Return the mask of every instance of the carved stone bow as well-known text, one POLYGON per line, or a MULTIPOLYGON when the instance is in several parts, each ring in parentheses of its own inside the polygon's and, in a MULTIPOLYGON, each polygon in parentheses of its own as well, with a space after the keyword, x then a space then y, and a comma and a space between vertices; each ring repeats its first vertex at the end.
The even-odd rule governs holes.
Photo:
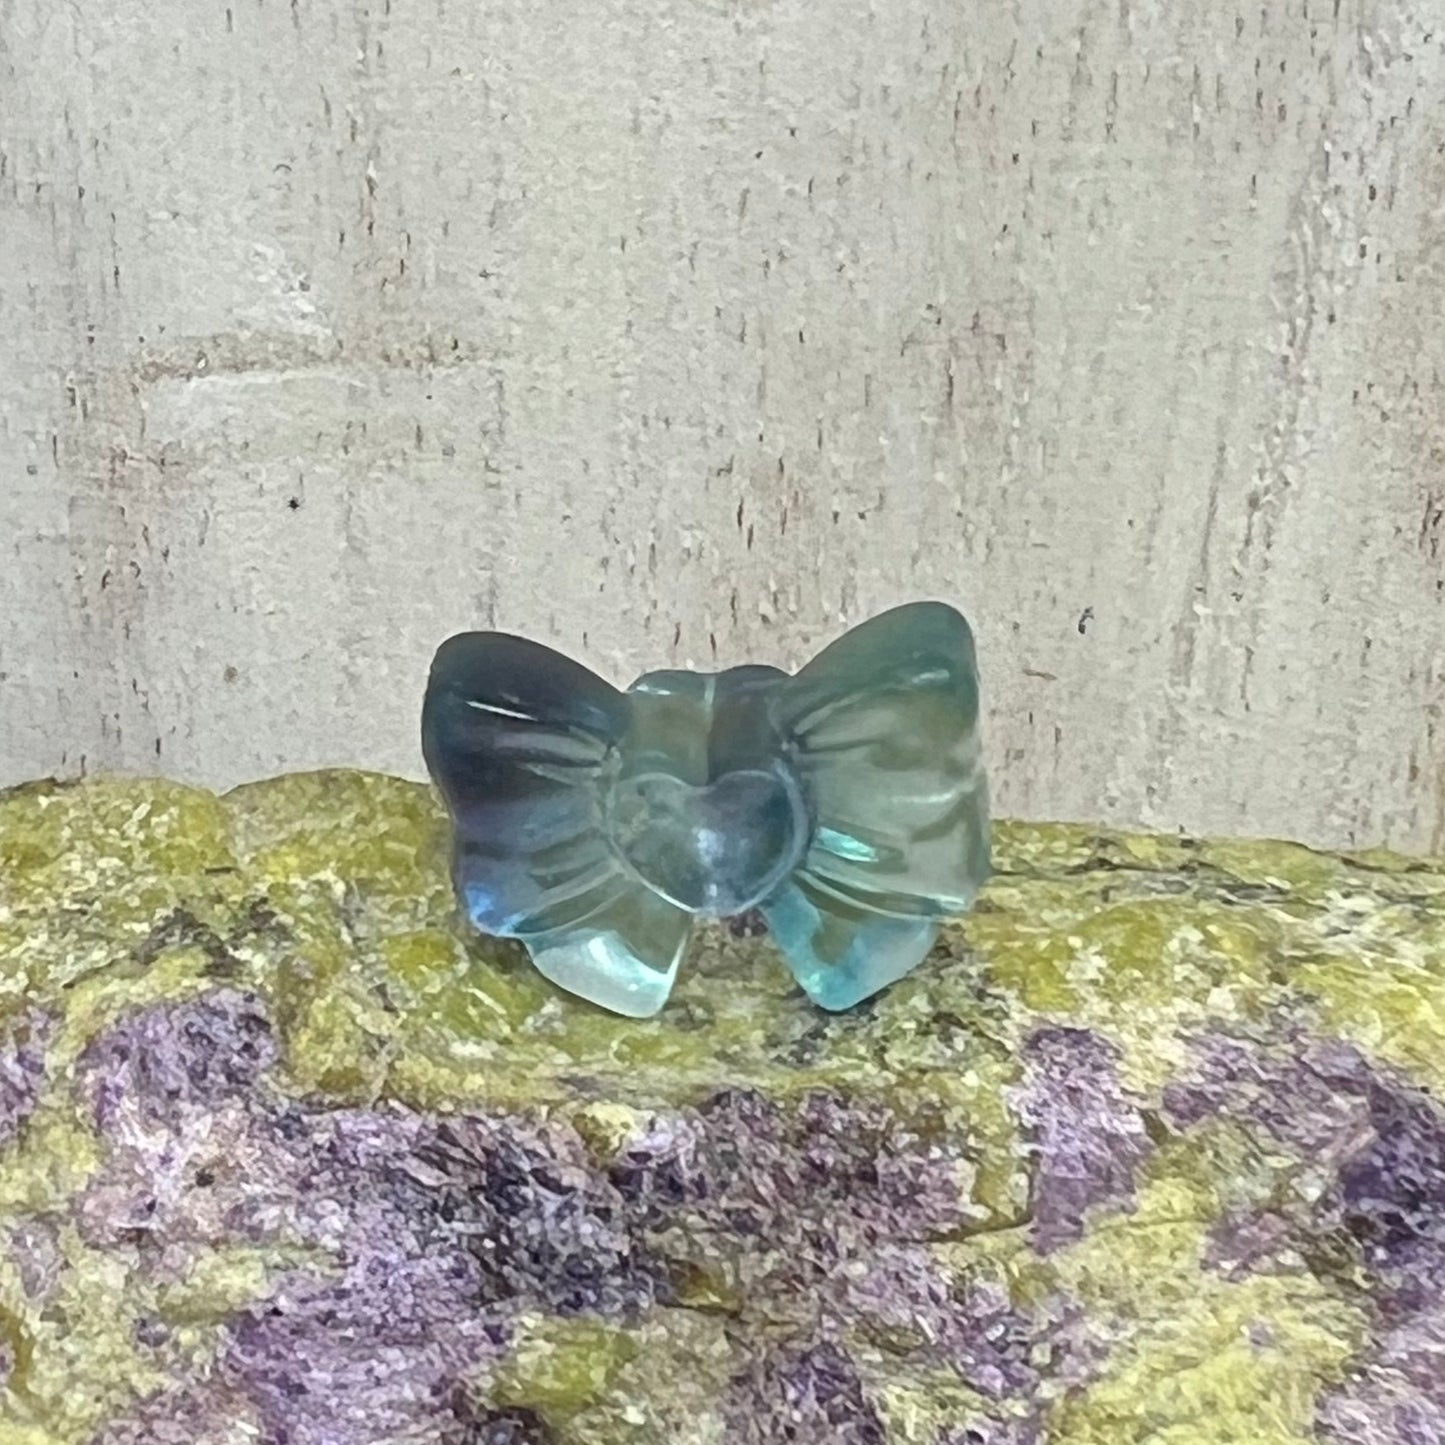
POLYGON ((550 647, 502 633, 461 633, 442 644, 433 663, 421 718, 424 757, 453 817, 453 880, 471 922, 484 933, 522 939, 537 969, 564 989, 620 1014, 648 1017, 666 1002, 698 915, 725 916, 760 909, 796 980, 826 1010, 847 1008, 906 974, 928 954, 942 918, 968 910, 989 870, 987 789, 980 753, 978 683, 972 634, 963 616, 943 603, 921 601, 885 612, 835 640, 795 675, 761 664, 708 673, 671 670, 646 673, 623 692, 550 647))

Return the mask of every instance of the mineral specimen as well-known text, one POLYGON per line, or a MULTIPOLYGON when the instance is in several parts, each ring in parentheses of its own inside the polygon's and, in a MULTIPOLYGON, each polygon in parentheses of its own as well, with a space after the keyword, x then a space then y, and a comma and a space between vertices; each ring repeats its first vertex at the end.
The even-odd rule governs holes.
POLYGON ((1445 860, 1319 853, 1287 844, 1152 837, 1056 824, 996 824, 995 873, 966 917, 943 925, 933 956, 863 1008, 836 1015, 814 1009, 767 944, 705 921, 669 1008, 645 1021, 612 1016, 553 989, 514 943, 479 936, 459 918, 447 873, 448 821, 426 785, 332 771, 255 783, 224 797, 160 781, 42 782, 0 795, 0 1441, 5 1445, 1284 1445, 1424 1445, 1445 1435, 1445 860))
POLYGON ((987 797, 979 743, 977 674, 971 632, 962 616, 942 603, 915 603, 888 611, 837 639, 796 675, 755 664, 711 674, 677 671, 648 672, 622 693, 574 661, 527 639, 496 633, 462 633, 443 644, 435 658, 423 709, 423 751, 454 821, 453 877, 471 923, 487 934, 521 938, 540 973, 568 990, 625 1016, 654 1015, 670 994, 698 916, 731 916, 759 908, 799 984, 824 1009, 844 1010, 905 975, 928 954, 942 919, 968 910, 989 868, 987 797))

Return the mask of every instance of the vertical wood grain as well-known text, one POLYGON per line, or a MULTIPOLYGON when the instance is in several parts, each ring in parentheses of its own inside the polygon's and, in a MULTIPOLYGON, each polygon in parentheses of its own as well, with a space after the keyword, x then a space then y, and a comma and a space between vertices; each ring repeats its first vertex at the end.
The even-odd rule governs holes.
POLYGON ((895 600, 937 594, 964 606, 980 633, 1000 812, 1445 850, 1445 22, 1427 0, 1315 0, 1238 7, 1199 0, 887 0, 601 0, 594 5, 436 0, 5 0, 0 28, 0 780, 102 769, 161 772, 220 785, 279 770, 345 762, 417 774, 416 712, 431 647, 452 629, 493 624, 546 638, 622 682, 647 666, 799 661, 836 632, 895 600))

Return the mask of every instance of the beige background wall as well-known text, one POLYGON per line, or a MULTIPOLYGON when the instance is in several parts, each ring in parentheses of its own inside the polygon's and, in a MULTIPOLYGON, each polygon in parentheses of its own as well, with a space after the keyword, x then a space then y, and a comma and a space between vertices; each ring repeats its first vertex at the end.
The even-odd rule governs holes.
POLYGON ((1445 7, 1440 0, 1017 0, 81 0, 0 2, 0 783, 55 771, 150 770, 221 785, 279 770, 347 762, 419 774, 415 719, 430 650, 449 630, 491 624, 548 638, 621 682, 648 665, 799 660, 846 625, 906 596, 937 594, 962 604, 980 632, 999 811, 1445 850, 1445 7))

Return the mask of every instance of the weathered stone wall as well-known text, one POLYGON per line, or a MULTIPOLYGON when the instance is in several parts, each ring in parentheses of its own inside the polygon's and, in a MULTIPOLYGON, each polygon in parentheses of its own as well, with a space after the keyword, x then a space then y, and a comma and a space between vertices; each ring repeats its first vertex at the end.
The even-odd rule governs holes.
POLYGON ((337 762, 417 773, 415 717, 429 651, 451 629, 489 623, 541 635, 624 681, 646 666, 761 658, 794 664, 848 622, 907 596, 936 594, 963 605, 980 629, 998 804, 1003 813, 1445 852, 1445 26, 1438 1, 894 0, 625 0, 467 4, 452 0, 9 0, 0 24, 0 780, 125 768, 217 784, 337 762))

